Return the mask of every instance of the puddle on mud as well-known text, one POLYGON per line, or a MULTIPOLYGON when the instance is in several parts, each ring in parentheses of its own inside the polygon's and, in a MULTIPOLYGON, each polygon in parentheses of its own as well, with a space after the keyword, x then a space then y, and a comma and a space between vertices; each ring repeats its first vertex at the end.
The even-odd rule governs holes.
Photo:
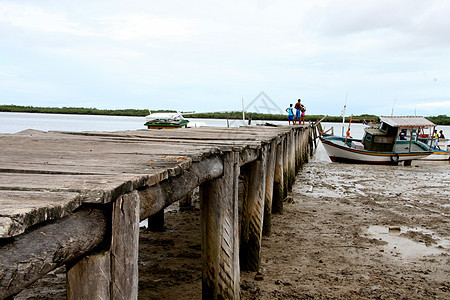
POLYGON ((398 254, 402 259, 409 260, 419 259, 425 256, 432 255, 438 255, 444 253, 450 246, 450 240, 439 238, 431 231, 420 228, 399 227, 400 230, 389 230, 389 226, 370 226, 367 231, 368 234, 374 238, 387 242, 385 246, 385 250, 387 253, 398 254), (426 235, 436 242, 428 246, 424 241, 417 242, 404 236, 403 234, 419 234, 426 235))

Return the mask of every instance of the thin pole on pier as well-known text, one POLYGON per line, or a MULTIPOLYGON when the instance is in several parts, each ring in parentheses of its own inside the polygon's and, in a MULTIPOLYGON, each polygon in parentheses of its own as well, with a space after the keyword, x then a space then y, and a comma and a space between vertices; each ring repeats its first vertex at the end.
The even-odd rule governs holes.
POLYGON ((344 137, 345 116, 346 107, 347 99, 347 91, 346 93, 345 104, 343 109, 342 116, 343 117, 342 124, 342 137, 344 137))
POLYGON ((244 104, 244 100, 242 97, 242 117, 243 123, 245 126, 245 109, 244 104))

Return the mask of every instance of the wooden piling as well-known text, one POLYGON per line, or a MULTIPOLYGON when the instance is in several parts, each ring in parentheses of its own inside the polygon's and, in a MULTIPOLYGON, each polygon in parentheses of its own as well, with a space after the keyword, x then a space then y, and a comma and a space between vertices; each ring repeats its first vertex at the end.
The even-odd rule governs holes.
POLYGON ((203 299, 239 299, 240 283, 238 221, 238 187, 239 165, 239 154, 235 152, 229 152, 224 155, 223 162, 223 175, 219 178, 208 181, 202 184, 200 188, 201 224, 202 238, 201 245, 202 253, 202 295, 203 299))
POLYGON ((85 300, 106 299, 111 299, 111 263, 110 250, 97 253, 91 254, 81 260, 74 265, 68 265, 66 274, 67 296, 67 300, 87 299, 85 300))
POLYGON ((295 152, 295 143, 294 130, 290 130, 288 137, 289 147, 289 157, 288 155, 289 163, 289 191, 291 191, 295 180, 296 173, 295 158, 296 153, 295 152))
POLYGON ((139 234, 140 200, 138 192, 134 192, 121 196, 113 203, 112 222, 111 257, 111 295, 113 299, 137 299, 138 293, 138 262, 139 234))
POLYGON ((249 271, 259 271, 261 258, 261 245, 264 209, 265 190, 266 182, 267 154, 267 147, 263 147, 259 159, 240 168, 244 183, 244 190, 242 214, 240 229, 240 261, 241 269, 249 271))
POLYGON ((147 218, 148 225, 148 229, 153 232, 163 232, 164 230, 164 209, 161 209, 160 211, 152 215, 147 218))
POLYGON ((272 202, 274 191, 274 178, 276 161, 277 145, 277 141, 273 140, 270 145, 269 151, 267 156, 266 177, 265 195, 264 204, 263 232, 263 235, 270 236, 271 232, 271 224, 272 206, 272 202))
POLYGON ((289 159, 288 154, 289 156, 288 143, 288 137, 287 139, 288 134, 287 133, 284 137, 283 142, 283 200, 287 197, 289 189, 289 180, 290 182, 289 175, 290 175, 289 168, 289 159))
POLYGON ((284 189, 284 173, 283 169, 284 165, 284 159, 283 155, 284 151, 284 144, 282 140, 276 144, 276 154, 274 174, 273 192, 272 203, 272 213, 281 214, 283 211, 284 189))

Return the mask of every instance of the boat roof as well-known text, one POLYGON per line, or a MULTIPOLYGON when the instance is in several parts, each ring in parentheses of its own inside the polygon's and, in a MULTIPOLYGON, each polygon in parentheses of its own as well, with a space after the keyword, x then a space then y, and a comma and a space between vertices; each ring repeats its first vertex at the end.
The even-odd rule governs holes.
POLYGON ((365 128, 364 131, 372 135, 386 135, 385 131, 380 130, 382 129, 374 128, 365 128))
POLYGON ((427 128, 436 126, 436 125, 427 119, 421 116, 380 116, 380 121, 387 124, 388 125, 394 127, 401 127, 405 128, 416 127, 427 128))

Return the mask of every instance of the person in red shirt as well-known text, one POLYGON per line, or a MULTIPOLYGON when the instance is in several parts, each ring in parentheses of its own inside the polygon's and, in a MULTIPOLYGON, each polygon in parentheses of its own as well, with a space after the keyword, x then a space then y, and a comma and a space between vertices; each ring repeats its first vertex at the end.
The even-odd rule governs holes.
MULTIPOLYGON (((301 110, 303 105, 301 103, 301 99, 298 99, 298 102, 296 103, 294 107, 296 110, 295 117, 295 121, 296 119, 299 123, 300 126, 301 112, 301 110)), ((295 126, 295 122, 294 120, 294 124, 295 126)))

